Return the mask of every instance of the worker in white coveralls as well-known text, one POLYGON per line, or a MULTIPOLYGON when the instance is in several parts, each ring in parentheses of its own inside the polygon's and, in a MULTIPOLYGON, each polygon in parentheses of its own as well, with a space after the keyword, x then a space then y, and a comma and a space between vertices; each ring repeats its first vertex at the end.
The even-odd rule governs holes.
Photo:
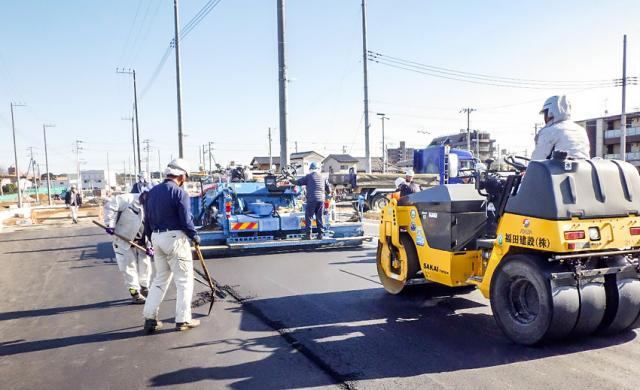
POLYGON ((153 187, 149 192, 145 210, 145 235, 150 239, 152 246, 146 250, 149 255, 154 256, 155 268, 155 273, 144 308, 143 313, 145 319, 144 326, 145 333, 149 334, 162 327, 162 322, 158 320, 159 307, 164 297, 173 277, 177 292, 175 321, 177 330, 182 331, 197 327, 201 321, 192 318, 191 303, 194 285, 193 257, 190 242, 199 245, 200 239, 194 226, 188 194, 182 188, 189 174, 189 164, 184 160, 179 158, 172 161, 165 170, 165 181, 153 187))
MULTIPOLYGON (((106 232, 112 235, 117 234, 146 248, 144 233, 144 203, 148 193, 144 191, 140 194, 123 194, 112 197, 104 206, 104 223, 107 227, 106 232)), ((125 285, 131 295, 133 304, 144 304, 148 291, 152 270, 150 257, 144 252, 134 247, 121 238, 114 235, 113 246, 118 267, 123 275, 125 285)))
POLYGON ((531 157, 532 160, 542 160, 551 158, 553 151, 557 150, 567 152, 568 157, 576 159, 590 159, 590 143, 585 129, 571 120, 571 105, 566 96, 562 95, 560 96, 553 96, 547 99, 544 104, 540 114, 544 115, 545 126, 538 133, 535 138, 536 146, 531 157))

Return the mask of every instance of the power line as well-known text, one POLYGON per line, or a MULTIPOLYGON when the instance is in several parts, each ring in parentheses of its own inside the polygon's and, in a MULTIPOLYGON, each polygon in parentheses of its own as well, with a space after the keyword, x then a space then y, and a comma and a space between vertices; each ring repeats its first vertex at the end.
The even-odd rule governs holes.
MULTIPOLYGON (((209 0, 190 20, 182 29, 178 40, 183 41, 186 37, 222 0, 209 0)), ((169 45, 165 51, 158 64, 154 70, 146 85, 142 89, 141 98, 145 96, 155 82, 163 68, 170 55, 175 43, 175 38, 170 41, 169 45)))
POLYGON ((543 80, 519 78, 507 77, 461 71, 448 68, 429 65, 384 54, 371 51, 369 51, 369 56, 375 58, 380 58, 413 65, 420 67, 446 72, 463 76, 475 76, 479 78, 490 80, 516 81, 531 84, 581 84, 593 84, 608 83, 612 81, 608 79, 592 80, 543 80))
MULTIPOLYGON (((499 76, 493 76, 455 70, 447 68, 433 66, 369 51, 367 60, 391 67, 440 78, 476 84, 503 87, 534 89, 586 89, 612 87, 621 86, 621 79, 601 80, 590 80, 574 81, 564 80, 548 81, 528 79, 521 79, 499 76)), ((628 82, 633 83, 637 83, 637 77, 629 77, 628 82)))

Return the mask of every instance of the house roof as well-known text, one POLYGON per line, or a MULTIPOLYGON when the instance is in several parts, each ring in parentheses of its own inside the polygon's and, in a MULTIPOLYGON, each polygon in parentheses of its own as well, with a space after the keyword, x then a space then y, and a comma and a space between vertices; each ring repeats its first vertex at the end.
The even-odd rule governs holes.
POLYGON ((324 159, 324 156, 317 152, 313 151, 302 151, 304 152, 300 152, 292 153, 290 156, 291 159, 298 159, 307 157, 313 154, 315 154, 319 156, 324 159))
POLYGON ((358 163, 358 159, 357 159, 352 156, 348 154, 330 154, 323 160, 326 161, 332 159, 340 163, 358 163))
MULTIPOLYGON (((250 165, 258 164, 261 165, 265 164, 269 164, 269 158, 267 155, 266 157, 260 156, 255 156, 251 161, 250 165)), ((280 163, 280 158, 275 156, 273 157, 272 158, 273 164, 279 165, 280 163)))

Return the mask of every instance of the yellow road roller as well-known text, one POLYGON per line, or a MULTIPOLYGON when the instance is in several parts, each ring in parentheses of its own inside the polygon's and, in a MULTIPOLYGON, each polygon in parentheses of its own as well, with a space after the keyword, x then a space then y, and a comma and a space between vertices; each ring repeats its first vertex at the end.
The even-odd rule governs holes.
MULTIPOLYGON (((597 159, 585 160, 568 160, 565 152, 556 151, 550 160, 535 161, 509 156, 504 160, 516 170, 508 176, 487 170, 473 172, 474 184, 443 184, 390 202, 382 211, 377 256, 378 275, 385 289, 392 294, 402 294, 410 285, 434 283, 455 287, 475 285, 489 301, 498 326, 512 342, 528 345, 598 332, 617 333, 631 328, 640 316, 640 283, 638 255, 640 251, 640 175, 632 165, 622 161, 597 159)), ((459 174, 452 170, 451 177, 459 174)))

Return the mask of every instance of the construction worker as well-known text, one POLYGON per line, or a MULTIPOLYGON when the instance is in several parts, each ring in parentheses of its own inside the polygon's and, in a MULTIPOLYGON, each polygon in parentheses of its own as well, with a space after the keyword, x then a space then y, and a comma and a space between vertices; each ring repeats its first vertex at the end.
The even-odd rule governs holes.
POLYGON ((65 204, 70 210, 71 216, 73 223, 78 224, 78 209, 82 204, 82 199, 81 195, 77 190, 76 185, 71 185, 70 189, 66 192, 65 197, 65 204))
POLYGON ((141 171, 137 176, 137 181, 132 187, 131 193, 142 193, 145 189, 149 191, 152 187, 150 183, 148 183, 145 171, 141 171))
POLYGON ((162 323, 158 319, 158 310, 173 276, 177 292, 175 321, 176 325, 176 330, 181 331, 197 327, 201 321, 192 318, 191 311, 191 302, 193 291, 193 260, 190 242, 199 245, 200 239, 194 226, 190 206, 189 196, 182 188, 189 174, 189 164, 184 160, 179 158, 170 162, 164 172, 165 178, 164 182, 153 187, 149 192, 145 210, 145 236, 149 238, 152 245, 147 248, 147 255, 154 256, 155 268, 155 273, 143 311, 144 319, 144 331, 149 334, 162 327, 162 323))
MULTIPOLYGON (((143 207, 148 193, 145 188, 141 194, 123 194, 112 197, 104 206, 104 221, 107 233, 112 235, 116 233, 130 241, 134 241, 145 248, 144 225, 144 211, 143 207)), ((144 252, 140 251, 120 237, 114 236, 113 246, 118 267, 123 274, 125 286, 128 290, 134 304, 144 304, 147 294, 152 271, 150 257, 144 252)))
POLYGON ((313 162, 309 165, 310 173, 299 179, 290 181, 295 185, 306 186, 305 227, 306 225, 306 239, 311 239, 312 229, 312 218, 315 216, 318 234, 317 239, 323 239, 324 232, 323 215, 323 207, 326 194, 330 194, 331 190, 328 181, 322 177, 319 171, 319 164, 313 162))
POLYGON ((560 96, 553 96, 547 99, 544 104, 540 114, 544 115, 545 126, 537 134, 535 138, 536 146, 531 156, 531 160, 542 160, 550 158, 554 150, 566 151, 569 157, 580 159, 586 159, 590 158, 590 143, 585 129, 574 122, 570 120, 571 114, 571 105, 566 96, 562 95, 560 96))
POLYGON ((395 179, 394 183, 396 191, 392 193, 391 194, 391 199, 394 199, 399 200, 400 196, 400 191, 401 191, 400 187, 404 184, 406 183, 405 179, 401 177, 399 177, 395 179))
POLYGON ((405 182, 400 184, 399 183, 400 197, 407 196, 414 193, 422 191, 421 187, 417 183, 413 182, 414 172, 412 169, 408 169, 405 174, 405 182))

